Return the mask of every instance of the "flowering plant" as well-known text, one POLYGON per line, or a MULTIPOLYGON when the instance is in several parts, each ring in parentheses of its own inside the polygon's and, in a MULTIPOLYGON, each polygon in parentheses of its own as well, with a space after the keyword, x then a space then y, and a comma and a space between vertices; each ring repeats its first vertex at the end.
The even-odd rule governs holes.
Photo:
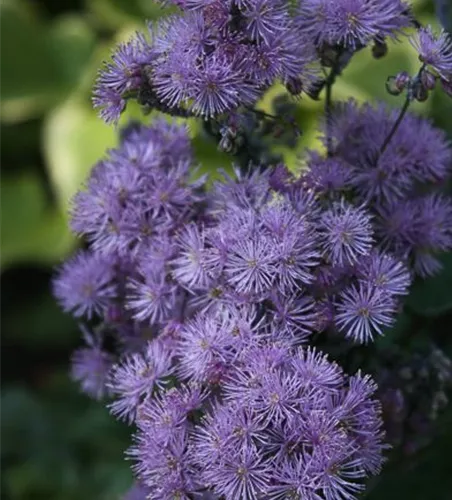
MULTIPOLYGON (((149 36, 140 33, 117 49, 99 73, 94 92, 94 105, 107 122, 116 123, 130 100, 136 100, 146 113, 156 111, 172 117, 199 117, 220 148, 235 157, 233 172, 214 182, 198 174, 186 127, 160 117, 147 124, 132 122, 121 130, 121 143, 94 167, 85 186, 74 198, 71 211, 72 228, 88 245, 58 270, 53 291, 64 309, 85 320, 83 330, 86 346, 75 352, 71 372, 86 393, 97 399, 108 398, 112 414, 134 426, 134 443, 128 451, 138 481, 128 498, 171 499, 353 499, 365 488, 365 478, 379 473, 388 444, 406 444, 403 427, 392 439, 391 422, 403 420, 416 379, 407 390, 398 377, 407 362, 400 353, 380 354, 381 369, 376 382, 364 372, 366 361, 355 367, 354 352, 372 352, 372 342, 394 324, 414 277, 427 278, 442 271, 438 254, 452 249, 452 200, 442 190, 450 175, 452 150, 443 132, 408 112, 412 101, 425 101, 437 85, 452 95, 452 44, 449 35, 418 25, 407 4, 400 0, 305 0, 297 3, 278 0, 174 0, 181 12, 149 27, 149 36), (416 76, 402 72, 387 79, 388 93, 406 95, 402 110, 395 112, 380 104, 334 103, 332 88, 354 54, 370 45, 376 58, 385 57, 388 41, 410 32, 421 63, 416 76), (325 100, 325 114, 321 130, 323 150, 303 153, 301 174, 292 173, 268 145, 268 134, 292 144, 300 132, 290 112, 299 96, 325 100), (256 108, 257 102, 275 81, 282 82, 293 100, 281 100, 274 116, 256 108)), ((451 363, 436 347, 422 360, 434 383, 429 395, 439 409, 438 395, 451 377, 451 363)))

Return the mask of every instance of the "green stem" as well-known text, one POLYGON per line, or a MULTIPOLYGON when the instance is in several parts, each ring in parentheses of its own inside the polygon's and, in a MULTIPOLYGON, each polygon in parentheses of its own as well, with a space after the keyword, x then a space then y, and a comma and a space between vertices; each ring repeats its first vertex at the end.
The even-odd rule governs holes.
POLYGON ((412 100, 410 94, 408 93, 403 106, 400 111, 400 112, 389 133, 385 139, 379 151, 378 158, 380 158, 386 150, 404 118, 412 100))

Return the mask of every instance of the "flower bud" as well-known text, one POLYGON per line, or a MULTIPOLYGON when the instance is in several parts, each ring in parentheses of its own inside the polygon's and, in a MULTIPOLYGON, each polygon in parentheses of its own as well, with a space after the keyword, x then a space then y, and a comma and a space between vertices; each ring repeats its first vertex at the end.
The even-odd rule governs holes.
POLYGON ((372 54, 375 59, 379 59, 383 57, 387 54, 388 50, 388 46, 384 40, 383 41, 375 40, 374 44, 372 48, 372 54))
POLYGON ((406 72, 404 71, 399 73, 395 76, 391 76, 387 78, 386 84, 386 88, 389 94, 397 96, 401 94, 405 88, 409 85, 411 81, 411 76, 406 72))
POLYGON ((418 79, 413 83, 412 90, 412 94, 414 99, 420 102, 424 102, 428 99, 429 93, 427 88, 425 87, 420 79, 418 79))
POLYGON ((234 142, 233 142, 231 137, 227 134, 225 134, 221 139, 218 145, 218 147, 219 151, 227 153, 232 153, 234 150, 234 142))
POLYGON ((323 66, 328 67, 333 67, 337 63, 338 59, 338 49, 327 44, 324 44, 319 50, 319 57, 323 66))
POLYGON ((299 77, 295 78, 291 77, 289 78, 288 78, 285 84, 287 91, 291 94, 295 96, 296 96, 300 95, 303 90, 303 85, 302 81, 299 77))
POLYGON ((319 101, 319 96, 325 85, 325 80, 323 79, 319 79, 312 83, 305 91, 308 96, 312 99, 317 101, 318 99, 319 101))
POLYGON ((427 70, 423 70, 420 77, 421 78, 421 82, 424 87, 427 91, 430 91, 434 89, 436 84, 436 78, 432 73, 427 70))

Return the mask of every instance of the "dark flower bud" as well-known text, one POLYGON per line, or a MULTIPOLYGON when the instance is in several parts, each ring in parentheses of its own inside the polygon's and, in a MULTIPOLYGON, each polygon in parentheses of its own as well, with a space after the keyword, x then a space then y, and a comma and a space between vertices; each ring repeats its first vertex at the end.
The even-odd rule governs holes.
POLYGON ((221 139, 218 145, 218 147, 219 151, 223 152, 228 153, 228 154, 233 152, 235 148, 234 142, 233 141, 229 135, 224 135, 221 139))
POLYGON ((375 40, 374 44, 372 48, 372 54, 375 59, 379 59, 383 57, 387 54, 388 50, 388 47, 385 41, 375 40))
POLYGON ((411 76, 406 72, 404 71, 399 73, 395 76, 391 76, 387 78, 386 84, 386 88, 389 94, 397 96, 401 94, 405 88, 409 85, 411 81, 411 76))
POLYGON ((414 99, 420 102, 424 102, 428 99, 429 93, 428 89, 424 87, 423 82, 419 79, 418 79, 413 83, 412 90, 412 95, 414 99))
POLYGON ((421 78, 421 82, 424 87, 427 91, 430 91, 434 89, 436 84, 436 77, 432 73, 427 70, 423 70, 420 77, 421 78))
POLYGON ((304 90, 302 80, 299 78, 294 78, 292 77, 287 79, 286 84, 286 88, 290 94, 296 96, 300 95, 303 90, 304 90))
POLYGON ((337 64, 339 53, 338 49, 327 44, 324 44, 319 50, 319 57, 323 66, 328 67, 332 67, 337 64))
POLYGON ((317 101, 319 98, 320 94, 323 89, 325 85, 325 80, 323 79, 319 79, 312 83, 305 91, 306 94, 312 99, 317 101))

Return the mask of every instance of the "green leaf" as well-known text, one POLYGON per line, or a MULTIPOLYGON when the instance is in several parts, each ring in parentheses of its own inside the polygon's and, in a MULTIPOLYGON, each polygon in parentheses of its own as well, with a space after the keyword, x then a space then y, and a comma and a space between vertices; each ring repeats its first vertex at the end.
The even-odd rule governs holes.
POLYGON ((164 8, 156 2, 151 2, 147 0, 86 0, 86 8, 98 24, 105 28, 116 30, 121 28, 128 23, 140 23, 141 29, 145 30, 145 21, 156 19, 175 10, 173 9, 164 8))
POLYGON ((424 280, 419 280, 415 283, 409 296, 406 302, 407 306, 420 315, 429 317, 444 314, 452 310, 452 253, 447 253, 440 259, 444 267, 437 276, 424 280))
POLYGON ((68 230, 65 218, 61 212, 47 206, 44 188, 37 175, 29 172, 20 176, 2 178, 1 193, 1 221, 2 231, 0 264, 2 268, 20 261, 27 261, 45 263, 53 263, 69 253, 73 247, 74 241, 68 230))
POLYGON ((44 144, 44 152, 49 175, 60 206, 66 213, 71 199, 80 187, 94 164, 105 155, 106 149, 115 145, 117 140, 115 128, 107 125, 96 115, 95 111, 90 108, 89 104, 77 98, 73 98, 67 101, 47 116, 45 121, 43 138, 44 144))
POLYGON ((39 115, 63 99, 78 82, 78 80, 90 58, 95 44, 94 35, 81 17, 73 16, 57 18, 54 24, 45 23, 36 16, 30 15, 22 2, 15 3, 5 2, 0 5, 0 32, 2 48, 2 56, 0 62, 1 84, 0 90, 2 122, 15 122, 39 115))

